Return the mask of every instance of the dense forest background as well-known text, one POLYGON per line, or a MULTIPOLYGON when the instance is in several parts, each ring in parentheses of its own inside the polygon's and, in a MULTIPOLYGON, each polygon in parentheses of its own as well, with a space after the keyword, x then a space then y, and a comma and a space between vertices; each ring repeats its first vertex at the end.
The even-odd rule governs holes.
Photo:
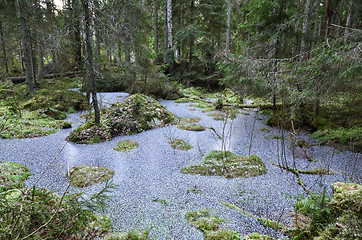
MULTIPOLYGON (((271 124, 282 126, 281 119, 294 120, 293 127, 306 126, 313 131, 327 128, 335 132, 325 131, 319 135, 344 135, 338 139, 347 143, 352 139, 356 140, 361 132, 359 127, 361 116, 361 41, 362 37, 361 6, 357 0, 330 0, 314 1, 268 0, 252 1, 240 0, 216 1, 172 0, 86 1, 67 0, 61 1, 1 0, 0 11, 1 78, 2 82, 10 76, 14 83, 26 81, 26 91, 31 94, 40 87, 41 79, 57 76, 70 76, 87 73, 82 85, 88 96, 98 91, 116 91, 141 92, 160 98, 179 98, 178 89, 181 85, 202 87, 212 91, 229 87, 242 98, 249 97, 273 104, 271 124)), ((93 108, 98 106, 93 101, 93 108)), ((284 127, 291 127, 289 122, 284 127)))

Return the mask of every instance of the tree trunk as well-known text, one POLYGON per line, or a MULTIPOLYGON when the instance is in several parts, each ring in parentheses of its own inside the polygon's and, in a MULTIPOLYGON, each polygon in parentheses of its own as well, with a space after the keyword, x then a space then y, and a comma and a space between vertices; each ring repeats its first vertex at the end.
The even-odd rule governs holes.
POLYGON ((33 63, 33 57, 31 45, 31 41, 30 32, 28 26, 26 11, 27 7, 26 4, 26 0, 18 0, 19 14, 21 29, 23 48, 25 62, 26 80, 27 91, 31 93, 35 92, 34 91, 34 82, 33 63))
POLYGON ((302 60, 304 60, 307 58, 307 54, 309 41, 309 33, 310 23, 311 13, 313 9, 312 7, 313 5, 313 1, 311 0, 307 0, 305 4, 304 18, 302 30, 301 49, 300 53, 302 54, 302 60))
POLYGON ((83 5, 85 18, 85 31, 86 39, 87 63, 87 75, 91 90, 92 96, 92 103, 95 113, 95 121, 98 125, 100 122, 100 113, 98 105, 96 87, 96 78, 94 65, 93 56, 93 42, 91 33, 90 28, 91 22, 90 24, 89 3, 93 0, 81 0, 83 5))
POLYGON ((74 52, 75 70, 77 70, 82 69, 83 65, 82 58, 82 46, 81 31, 79 7, 78 3, 80 3, 76 0, 72 0, 72 15, 73 27, 72 32, 73 30, 74 44, 74 52))
MULTIPOLYGON (((191 69, 193 54, 194 42, 194 38, 193 34, 191 34, 190 39, 190 43, 189 60, 189 70, 191 69)), ((191 0, 190 9, 190 24, 191 28, 193 28, 194 18, 193 20, 194 4, 194 0, 191 0)))
POLYGON ((126 34, 125 39, 125 64, 126 66, 130 66, 131 60, 131 32, 130 28, 129 15, 127 7, 125 9, 125 26, 126 24, 128 31, 124 34, 126 34))
POLYGON ((231 11, 232 5, 231 0, 228 0, 228 4, 227 21, 227 25, 226 42, 226 48, 225 50, 227 55, 229 53, 230 45, 230 34, 231 18, 231 11))
POLYGON ((352 18, 353 10, 354 0, 350 0, 349 5, 348 14, 346 22, 346 26, 344 36, 344 43, 347 44, 348 38, 350 33, 350 29, 352 25, 352 18))
POLYGON ((6 73, 9 73, 8 63, 6 49, 5 44, 5 40, 3 34, 3 30, 2 23, 3 23, 0 18, 0 39, 2 47, 3 56, 5 67, 6 73))
POLYGON ((100 48, 101 36, 99 26, 100 17, 99 14, 99 4, 98 0, 94 0, 95 10, 95 20, 94 18, 95 32, 96 41, 95 48, 95 62, 96 70, 99 71, 100 71, 100 48))
POLYGON ((172 49, 173 45, 173 38, 172 33, 173 29, 172 22, 172 0, 167 0, 167 33, 167 47, 168 49, 172 49))
POLYGON ((326 28, 325 33, 325 40, 326 44, 328 44, 328 40, 330 32, 330 28, 332 15, 331 2, 331 0, 326 0, 326 11, 325 9, 326 15, 326 25, 325 30, 326 28))
POLYGON ((154 3, 154 50, 156 54, 157 55, 159 51, 158 48, 158 0, 155 0, 154 3))

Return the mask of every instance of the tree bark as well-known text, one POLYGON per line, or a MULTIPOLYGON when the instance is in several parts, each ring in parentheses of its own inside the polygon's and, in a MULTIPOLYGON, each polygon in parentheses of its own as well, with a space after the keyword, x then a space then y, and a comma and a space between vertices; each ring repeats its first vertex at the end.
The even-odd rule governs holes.
POLYGON ((173 47, 173 38, 172 33, 173 29, 172 22, 172 0, 167 0, 167 33, 167 47, 168 49, 172 49, 173 47))
POLYGON ((95 62, 96 70, 99 71, 100 71, 100 46, 101 38, 99 22, 100 22, 99 8, 99 4, 98 0, 94 0, 95 10, 95 20, 94 18, 95 32, 96 41, 95 48, 95 62))
POLYGON ((350 29, 352 25, 352 20, 353 10, 354 0, 350 0, 349 5, 348 14, 346 22, 346 26, 344 36, 344 43, 347 44, 348 38, 350 33, 350 29))
POLYGON ((96 86, 96 79, 93 56, 93 42, 90 28, 91 24, 89 9, 89 3, 93 0, 81 0, 83 5, 85 18, 85 31, 86 39, 87 63, 87 75, 91 90, 92 98, 92 104, 95 114, 95 120, 96 124, 100 124, 100 113, 98 105, 96 86))
POLYGON ((307 0, 305 4, 304 19, 303 24, 302 31, 301 48, 302 60, 304 60, 307 58, 307 54, 309 41, 309 35, 310 23, 311 13, 313 9, 312 7, 313 5, 313 1, 311 0, 307 0))
POLYGON ((9 73, 8 62, 7 58, 7 54, 5 44, 5 39, 4 39, 2 23, 3 23, 0 18, 0 39, 2 47, 3 56, 6 72, 7 73, 9 73))
POLYGON ((77 70, 82 69, 83 65, 82 58, 82 42, 81 35, 80 14, 78 2, 77 0, 72 0, 72 15, 73 27, 72 32, 73 30, 74 46, 74 57, 75 65, 74 69, 77 70))
POLYGON ((18 0, 19 15, 20 21, 22 38, 24 57, 25 61, 26 81, 27 91, 31 93, 35 92, 34 91, 34 81, 33 62, 33 57, 31 45, 31 41, 30 32, 28 26, 26 11, 27 6, 26 5, 26 0, 18 0))
POLYGON ((326 0, 326 25, 325 30, 326 28, 325 33, 325 40, 326 44, 328 44, 328 40, 330 33, 330 28, 332 16, 331 1, 332 0, 326 0))
POLYGON ((154 50, 156 54, 157 55, 159 51, 158 48, 158 0, 155 0, 154 3, 154 50))
POLYGON ((232 5, 231 0, 228 0, 228 4, 227 21, 227 25, 226 42, 226 48, 225 50, 227 55, 229 53, 230 45, 230 35, 231 19, 231 11, 232 5))
MULTIPOLYGON (((190 43, 189 60, 189 70, 191 69, 193 54, 194 42, 194 38, 193 34, 191 34, 190 39, 190 43)), ((193 16, 194 12, 194 0, 191 0, 190 9, 190 24, 192 30, 194 22, 193 16)))

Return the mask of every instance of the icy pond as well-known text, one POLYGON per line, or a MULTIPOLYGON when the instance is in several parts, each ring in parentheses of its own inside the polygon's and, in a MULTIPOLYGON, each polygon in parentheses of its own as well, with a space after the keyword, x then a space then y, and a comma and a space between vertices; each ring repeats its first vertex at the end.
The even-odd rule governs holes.
MULTIPOLYGON (((130 136, 119 136, 110 141, 91 145, 68 143, 64 140, 72 129, 65 129, 45 137, 13 140, 0 139, 0 159, 17 162, 26 165, 34 175, 27 183, 32 184, 61 149, 63 149, 38 183, 37 187, 45 187, 60 193, 65 190, 68 180, 65 175, 68 169, 83 164, 107 167, 116 171, 112 182, 118 186, 112 193, 113 199, 105 214, 111 217, 115 229, 123 231, 134 229, 150 229, 151 239, 203 239, 203 234, 187 222, 185 216, 186 212, 208 208, 212 214, 226 219, 222 227, 235 230, 243 235, 255 232, 281 237, 282 234, 263 226, 254 219, 241 214, 225 206, 221 202, 230 203, 260 217, 265 217, 289 223, 290 219, 289 214, 297 200, 305 195, 294 174, 279 168, 270 162, 282 162, 300 169, 329 168, 335 175, 301 175, 305 183, 312 192, 322 191, 324 187, 330 192, 332 183, 339 181, 348 181, 352 177, 361 184, 362 180, 362 167, 361 154, 337 150, 331 147, 314 145, 308 149, 309 154, 318 162, 311 162, 306 159, 300 149, 293 149, 289 139, 289 132, 284 132, 285 142, 280 140, 281 134, 280 130, 265 125, 266 116, 250 111, 241 111, 236 118, 225 123, 214 119, 188 103, 176 103, 172 101, 161 100, 160 103, 177 116, 185 118, 198 117, 202 119, 199 123, 206 127, 206 131, 198 132, 179 130, 176 125, 156 129, 130 136), (206 154, 213 150, 221 150, 222 142, 210 127, 221 133, 224 127, 226 132, 225 137, 226 148, 234 153, 243 155, 256 154, 265 162, 268 170, 266 174, 257 177, 245 178, 231 178, 184 174, 180 172, 181 168, 201 162, 206 154), (118 142, 127 139, 136 140, 140 147, 128 152, 118 152, 113 149, 118 142), (188 151, 183 151, 172 149, 168 142, 169 138, 182 138, 194 147, 188 151)), ((127 93, 103 93, 99 95, 102 104, 106 106, 127 97, 127 93)), ((70 114, 67 120, 73 123, 73 130, 86 120, 80 117, 81 113, 70 114)), ((100 184, 87 188, 80 190, 94 192, 102 188, 100 184)), ((300 133, 305 140, 312 144, 317 142, 305 133, 300 133)))

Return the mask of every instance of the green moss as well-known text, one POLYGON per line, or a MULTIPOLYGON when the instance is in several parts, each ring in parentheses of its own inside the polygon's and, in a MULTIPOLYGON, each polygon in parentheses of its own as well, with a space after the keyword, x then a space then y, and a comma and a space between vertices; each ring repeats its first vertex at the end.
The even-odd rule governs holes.
MULTIPOLYGON (((57 131, 65 126, 68 122, 61 120, 56 120, 46 115, 39 115, 38 111, 32 112, 22 110, 24 111, 14 113, 10 113, 7 111, 5 118, 3 131, 0 131, 0 138, 24 138, 39 137, 48 135, 57 131)), ((6 107, 0 107, 0 119, 4 116, 6 107)))
POLYGON ((203 232, 206 240, 237 240, 241 239, 241 236, 236 232, 232 230, 224 229, 220 229, 220 224, 225 221, 225 219, 217 218, 219 217, 210 216, 209 211, 208 209, 203 209, 205 210, 194 211, 186 213, 186 218, 190 224, 199 229, 203 232))
POLYGON ((198 117, 194 117, 190 118, 181 118, 181 122, 184 123, 193 123, 201 121, 202 119, 198 117))
POLYGON ((269 133, 270 131, 270 129, 268 128, 262 128, 261 131, 265 133, 269 133))
POLYGON ((128 151, 129 151, 138 147, 139 145, 136 141, 130 140, 126 140, 119 142, 115 148, 114 146, 114 150, 119 151, 123 151, 121 152, 128 151))
POLYGON ((172 148, 179 150, 181 150, 186 151, 191 149, 193 147, 190 145, 185 141, 181 139, 178 139, 174 138, 176 139, 171 139, 169 140, 169 144, 170 144, 172 148))
POLYGON ((175 99, 175 103, 188 103, 193 101, 193 99, 189 98, 180 98, 176 100, 175 99))
POLYGON ((112 233, 105 236, 101 239, 108 240, 146 240, 150 239, 149 236, 149 230, 143 231, 135 230, 131 230, 127 232, 116 233, 112 233))
POLYGON ((223 176, 232 178, 235 177, 249 177, 258 176, 263 174, 267 172, 265 165, 260 158, 255 155, 249 156, 242 156, 236 155, 228 151, 211 151, 205 159, 200 165, 196 165, 184 168, 180 171, 183 173, 190 174, 213 175, 214 176, 223 176))
POLYGON ((221 112, 213 112, 207 115, 213 117, 214 120, 219 121, 224 121, 226 117, 226 114, 225 114, 221 112))
POLYGON ((25 166, 24 165, 13 162, 5 161, 0 161, 0 192, 6 191, 10 189, 18 188, 22 188, 24 185, 24 181, 30 177, 32 175, 29 169, 25 166))
POLYGON ((333 184, 333 189, 334 193, 329 203, 329 205, 335 209, 338 209, 339 211, 346 210, 350 210, 362 213, 362 186, 357 184, 337 182, 333 184))
POLYGON ((77 111, 83 110, 87 109, 89 105, 86 98, 83 94, 74 91, 60 90, 54 90, 44 89, 41 91, 39 93, 27 101, 23 103, 22 107, 28 110, 33 111, 41 109, 55 109, 62 112, 68 112, 68 109, 71 107, 77 111))
POLYGON ((259 220, 265 227, 269 227, 279 231, 281 231, 283 226, 280 222, 275 221, 271 219, 265 218, 259 218, 259 220))
POLYGON ((259 234, 260 233, 253 233, 247 236, 249 237, 246 239, 261 240, 270 240, 275 239, 271 237, 271 236, 259 234))
POLYGON ((91 186, 98 183, 107 181, 114 175, 114 171, 104 167, 95 166, 79 165, 81 166, 74 167, 66 174, 69 178, 70 183, 74 186, 79 187, 86 187, 91 186))
POLYGON ((193 131, 204 131, 206 128, 204 126, 197 124, 191 123, 193 124, 181 124, 177 126, 178 128, 182 130, 193 131))
POLYGON ((76 129, 70 132, 71 133, 67 136, 66 140, 77 143, 82 144, 92 144, 110 140, 111 138, 110 130, 105 127, 105 126, 101 124, 98 125, 93 121, 90 120, 85 123, 76 129))

